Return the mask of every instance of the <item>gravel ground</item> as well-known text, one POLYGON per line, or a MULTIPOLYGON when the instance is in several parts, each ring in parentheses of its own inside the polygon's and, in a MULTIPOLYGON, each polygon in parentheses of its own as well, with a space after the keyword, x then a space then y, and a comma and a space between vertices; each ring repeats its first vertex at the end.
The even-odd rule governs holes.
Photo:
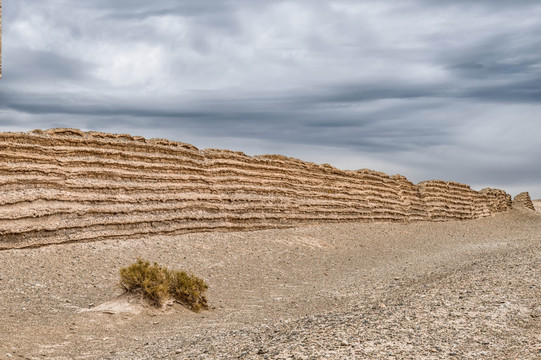
POLYGON ((70 244, 0 252, 0 359, 306 359, 541 359, 541 214, 529 211, 514 211, 475 221, 398 224, 322 224, 288 229, 230 233, 209 233, 115 241, 70 244), (118 269, 134 261, 137 256, 171 267, 187 269, 206 279, 210 286, 208 294, 211 310, 196 314, 174 304, 158 311, 132 297, 119 296, 118 269))

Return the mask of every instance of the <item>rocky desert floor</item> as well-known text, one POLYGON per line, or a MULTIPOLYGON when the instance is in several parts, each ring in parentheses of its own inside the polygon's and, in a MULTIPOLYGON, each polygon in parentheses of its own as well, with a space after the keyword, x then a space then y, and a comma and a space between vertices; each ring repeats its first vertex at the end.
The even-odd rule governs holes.
POLYGON ((514 210, 492 217, 470 221, 399 223, 342 223, 302 226, 289 229, 226 233, 203 233, 127 240, 57 245, 38 248, 0 251, 0 359, 387 359, 541 359, 541 214, 524 210, 514 210), (183 268, 203 277, 209 284, 208 298, 212 309, 195 314, 175 304, 156 311, 135 298, 120 295, 118 270, 134 261, 138 256, 173 268, 183 268))

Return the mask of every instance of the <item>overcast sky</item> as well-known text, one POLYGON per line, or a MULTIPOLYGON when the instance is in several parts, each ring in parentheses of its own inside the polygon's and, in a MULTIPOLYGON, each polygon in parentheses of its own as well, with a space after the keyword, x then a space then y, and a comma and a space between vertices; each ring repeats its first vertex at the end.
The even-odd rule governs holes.
POLYGON ((260 0, 19 0, 3 2, 3 77, 0 81, 0 128, 4 131, 24 131, 36 128, 68 127, 164 138, 191 143, 200 148, 213 147, 244 151, 248 154, 277 153, 348 169, 370 168, 392 174, 399 173, 416 182, 435 178, 466 183, 478 190, 487 186, 501 188, 512 194, 529 190, 533 198, 541 198, 541 5, 539 1, 469 0, 416 1, 306 0, 288 1, 260 0))

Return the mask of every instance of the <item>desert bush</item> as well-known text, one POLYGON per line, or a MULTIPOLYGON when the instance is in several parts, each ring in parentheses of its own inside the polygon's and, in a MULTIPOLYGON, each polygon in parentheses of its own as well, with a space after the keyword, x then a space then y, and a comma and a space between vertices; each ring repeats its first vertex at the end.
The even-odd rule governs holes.
POLYGON ((120 284, 127 292, 135 292, 140 291, 143 295, 147 299, 157 306, 161 306, 163 302, 168 296, 170 288, 167 271, 167 269, 160 267, 156 262, 152 265, 147 261, 138 258, 137 261, 129 266, 120 269, 120 284))
POLYGON ((202 309, 208 309, 207 300, 204 294, 208 287, 204 280, 195 276, 182 271, 169 271, 170 285, 170 294, 176 301, 184 305, 190 309, 196 312, 200 311, 202 309))
POLYGON ((167 299, 171 297, 179 303, 196 312, 202 309, 208 309, 207 300, 204 292, 209 288, 203 279, 179 270, 172 271, 155 263, 151 264, 150 262, 138 258, 136 262, 126 267, 120 269, 120 285, 125 291, 132 292, 139 292, 155 306, 160 307, 167 299))

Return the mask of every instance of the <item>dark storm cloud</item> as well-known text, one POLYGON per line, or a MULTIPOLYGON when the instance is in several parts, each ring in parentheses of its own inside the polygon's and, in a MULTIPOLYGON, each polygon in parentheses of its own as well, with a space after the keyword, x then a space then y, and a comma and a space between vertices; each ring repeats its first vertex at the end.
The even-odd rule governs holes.
MULTIPOLYGON (((34 82, 46 81, 51 82, 66 81, 81 81, 90 80, 88 73, 90 64, 84 62, 77 59, 70 59, 59 55, 51 51, 34 50, 24 49, 14 49, 9 55, 10 60, 17 65, 9 68, 9 75, 6 80, 8 83, 14 83, 23 82, 30 79, 34 82)), ((2 89, 6 90, 7 86, 3 86, 2 89)))
POLYGON ((211 16, 217 14, 222 14, 233 11, 236 8, 229 2, 225 1, 221 2, 213 1, 163 1, 151 3, 147 1, 100 1, 89 3, 85 5, 94 8, 98 7, 107 11, 107 17, 122 19, 142 19, 154 16, 173 15, 177 15, 189 17, 192 16, 211 16))
POLYGON ((0 83, 0 125, 12 131, 61 126, 131 133, 229 147, 253 153, 276 152, 317 161, 321 158, 345 168, 366 167, 357 160, 370 161, 369 166, 389 172, 401 171, 415 180, 442 178, 480 185, 494 183, 518 189, 527 185, 541 197, 540 172, 538 165, 541 104, 541 7, 537 1, 428 1, 392 2, 340 0, 256 1, 242 0, 192 0, 42 1, 21 0, 4 7, 4 77, 0 83))
POLYGON ((514 82, 510 84, 486 86, 480 86, 470 90, 465 91, 461 96, 468 98, 476 98, 489 101, 506 102, 516 103, 517 102, 524 102, 539 103, 541 98, 541 76, 536 78, 528 80, 514 82))
POLYGON ((314 101, 325 103, 325 102, 344 103, 355 103, 386 99, 406 99, 426 97, 441 96, 445 94, 445 88, 441 85, 429 85, 425 86, 421 85, 401 83, 395 83, 384 84, 376 83, 354 84, 345 84, 338 87, 329 87, 326 93, 320 94, 318 99, 314 99, 314 101))

